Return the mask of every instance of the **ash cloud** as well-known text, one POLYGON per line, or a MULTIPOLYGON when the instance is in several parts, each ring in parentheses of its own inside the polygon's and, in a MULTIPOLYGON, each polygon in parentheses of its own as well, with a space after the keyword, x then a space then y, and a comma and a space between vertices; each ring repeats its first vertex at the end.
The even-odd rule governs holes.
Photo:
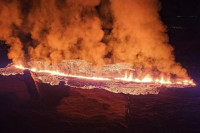
POLYGON ((166 33, 166 28, 163 24, 158 13, 161 8, 161 3, 157 0, 83 0, 4 0, 0 0, 0 40, 5 40, 8 45, 10 45, 8 56, 15 63, 24 63, 28 61, 36 61, 38 60, 47 62, 50 64, 55 64, 61 62, 62 60, 77 59, 85 60, 96 65, 113 64, 111 63, 125 62, 130 63, 142 73, 156 71, 163 73, 176 75, 180 77, 188 77, 186 70, 179 65, 181 64, 175 62, 175 58, 173 54, 173 47, 168 42, 168 37, 166 33))

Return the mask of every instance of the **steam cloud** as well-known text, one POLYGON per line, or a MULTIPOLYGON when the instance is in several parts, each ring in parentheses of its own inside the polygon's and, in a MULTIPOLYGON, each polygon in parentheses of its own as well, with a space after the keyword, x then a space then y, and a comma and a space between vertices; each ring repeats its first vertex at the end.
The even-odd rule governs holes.
POLYGON ((173 48, 168 43, 168 37, 166 33, 166 28, 162 23, 159 16, 159 12, 161 5, 158 0, 0 0, 0 40, 5 40, 8 45, 10 45, 8 56, 15 63, 21 63, 38 60, 54 64, 63 60, 74 59, 81 59, 92 63, 95 65, 99 65, 123 62, 127 62, 132 64, 134 68, 143 71, 157 71, 169 74, 173 74, 182 77, 187 77, 187 72, 180 64, 176 63, 173 53, 173 48))

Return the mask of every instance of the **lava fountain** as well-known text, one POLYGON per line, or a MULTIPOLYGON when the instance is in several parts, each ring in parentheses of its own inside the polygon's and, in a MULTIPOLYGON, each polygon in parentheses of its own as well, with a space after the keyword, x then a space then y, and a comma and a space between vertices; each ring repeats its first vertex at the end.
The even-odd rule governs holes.
MULTIPOLYGON (((36 62, 32 63, 33 64, 37 63, 40 64, 34 67, 23 67, 25 66, 11 64, 4 68, 0 69, 0 74, 6 76, 19 74, 23 74, 23 70, 27 70, 31 71, 38 80, 43 83, 47 83, 51 85, 58 85, 62 81, 64 81, 66 86, 85 89, 91 89, 95 88, 104 89, 116 93, 120 93, 136 95, 143 94, 158 94, 160 88, 166 87, 168 88, 172 88, 176 87, 180 88, 196 86, 192 79, 183 79, 167 77, 161 74, 159 77, 154 77, 149 74, 145 75, 142 77, 134 77, 133 71, 130 67, 128 70, 127 64, 122 63, 109 65, 102 67, 101 72, 93 66, 89 64, 85 64, 85 61, 77 60, 72 60, 70 61, 66 61, 61 63, 57 66, 46 66, 42 63, 41 67, 41 62, 36 62), (75 69, 74 67, 80 66, 80 64, 82 68, 75 69), (124 70, 121 68, 127 68, 124 70), (82 65, 84 64, 87 66, 82 65), (94 72, 97 71, 99 72, 94 72)), ((30 66, 32 66, 31 63, 30 64, 29 62, 30 66)))

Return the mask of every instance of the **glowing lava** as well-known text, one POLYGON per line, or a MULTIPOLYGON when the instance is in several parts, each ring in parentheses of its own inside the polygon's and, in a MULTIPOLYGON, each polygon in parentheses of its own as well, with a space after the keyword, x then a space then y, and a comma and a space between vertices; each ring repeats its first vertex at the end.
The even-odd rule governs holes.
POLYGON ((126 82, 146 83, 150 83, 159 84, 168 85, 172 84, 183 85, 188 86, 188 85, 192 86, 196 86, 196 84, 192 81, 194 80, 190 80, 184 79, 185 80, 180 80, 173 82, 171 81, 170 77, 166 77, 162 76, 159 78, 157 78, 155 79, 148 74, 141 79, 137 78, 134 78, 132 73, 131 72, 128 76, 128 72, 127 74, 126 72, 124 77, 109 78, 103 77, 96 77, 86 76, 78 75, 68 74, 61 72, 53 70, 38 70, 35 68, 27 68, 21 65, 13 65, 17 68, 23 70, 29 70, 36 73, 46 73, 51 75, 60 76, 68 77, 72 78, 83 79, 89 80, 104 81, 109 81, 114 80, 126 82))
POLYGON ((58 71, 50 70, 38 70, 35 68, 28 68, 24 67, 21 65, 15 65, 16 68, 24 70, 29 70, 33 72, 40 73, 47 73, 51 75, 61 76, 75 78, 81 79, 94 80, 102 80, 107 81, 112 79, 101 77, 92 77, 86 76, 76 75, 66 74, 58 71))
POLYGON ((120 80, 128 82, 132 82, 143 83, 149 83, 164 84, 164 85, 167 84, 167 85, 174 84, 186 85, 196 86, 196 85, 193 80, 189 80, 185 79, 186 80, 180 80, 173 82, 171 81, 170 77, 166 77, 162 76, 159 78, 157 78, 155 79, 148 74, 141 79, 137 78, 134 78, 132 73, 129 74, 129 76, 126 72, 125 75, 123 78, 115 78, 116 80, 120 80))

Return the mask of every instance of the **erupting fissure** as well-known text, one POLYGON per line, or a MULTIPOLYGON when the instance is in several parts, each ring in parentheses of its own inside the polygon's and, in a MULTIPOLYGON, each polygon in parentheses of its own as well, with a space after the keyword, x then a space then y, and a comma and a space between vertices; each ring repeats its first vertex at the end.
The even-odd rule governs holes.
POLYGON ((51 75, 62 76, 74 78, 84 79, 93 80, 112 80, 108 78, 98 77, 94 77, 84 76, 78 75, 66 74, 58 71, 50 70, 38 70, 34 68, 28 68, 24 67, 21 65, 15 65, 15 67, 23 70, 29 70, 33 72, 40 73, 46 73, 51 75))
MULTIPOLYGON (((194 86, 196 85, 189 76, 185 68, 175 61, 175 58, 173 53, 174 49, 169 43, 167 32, 167 28, 162 22, 159 13, 161 6, 160 0, 0 0, 0 40, 4 40, 6 44, 10 46, 8 54, 8 58, 12 60, 16 68, 22 70, 27 69, 37 74, 38 78, 45 82, 56 84, 61 80, 65 81, 73 78, 95 82, 98 81, 106 82, 102 87, 116 93, 116 90, 125 93, 137 94, 144 93, 155 93, 154 89, 164 85, 168 87, 177 87, 194 86), (48 64, 41 68, 36 65, 28 65, 25 67, 19 64, 26 64, 32 62, 43 62, 40 64, 48 64), (64 61, 73 61, 67 63, 74 65, 74 63, 79 65, 70 66, 70 72, 64 71, 68 69, 64 61), (87 63, 76 61, 79 60, 92 64, 95 68, 91 70, 87 63), (144 88, 149 91, 136 89, 134 88, 144 88), (56 69, 60 65, 65 69, 56 69), (147 86, 138 86, 138 84, 146 84, 147 86), (121 65, 120 63, 126 63, 129 65, 121 65), (102 72, 97 71, 104 67, 102 72), (136 69, 134 74, 131 69, 136 69), (117 82, 123 82, 123 86, 117 82), (53 68, 47 67, 48 65, 53 66, 53 68)), ((1 70, 0 74, 9 75, 10 71, 18 72, 9 67, 1 70)), ((91 83, 86 83, 81 86, 91 88, 102 86, 91 83)), ((77 85, 70 81, 65 84, 70 84, 77 87, 81 81, 77 85)))
POLYGON ((31 62, 27 63, 27 68, 22 65, 10 64, 4 68, 0 68, 0 75, 8 76, 11 75, 24 74, 24 70, 29 70, 34 78, 35 82, 42 83, 46 83, 52 85, 59 85, 60 81, 64 81, 66 86, 85 89, 92 89, 96 88, 103 89, 116 93, 120 93, 136 95, 142 94, 146 95, 147 94, 158 94, 160 88, 177 88, 191 87, 196 86, 192 79, 188 79, 176 77, 165 76, 164 74, 160 74, 160 76, 151 76, 154 74, 148 74, 141 76, 136 76, 138 75, 135 70, 131 68, 129 64, 119 63, 120 64, 105 65, 100 69, 85 62, 80 60, 71 60, 60 63, 56 66, 47 64, 43 62, 31 62))
POLYGON ((78 75, 68 74, 61 72, 53 70, 47 70, 49 69, 43 70, 38 70, 35 68, 28 68, 24 67, 21 65, 14 65, 15 67, 19 69, 26 70, 26 69, 36 73, 46 73, 51 75, 62 76, 73 78, 83 79, 90 80, 105 81, 114 80, 118 80, 128 82, 145 83, 149 83, 164 84, 162 85, 169 84, 167 85, 174 84, 186 85, 196 86, 196 84, 192 81, 194 80, 189 80, 185 79, 176 81, 177 82, 172 82, 170 78, 166 78, 163 76, 162 75, 160 79, 158 78, 155 79, 153 78, 148 74, 141 79, 137 78, 134 78, 132 73, 131 72, 129 76, 126 72, 124 77, 115 77, 111 78, 101 77, 94 77, 78 75))

